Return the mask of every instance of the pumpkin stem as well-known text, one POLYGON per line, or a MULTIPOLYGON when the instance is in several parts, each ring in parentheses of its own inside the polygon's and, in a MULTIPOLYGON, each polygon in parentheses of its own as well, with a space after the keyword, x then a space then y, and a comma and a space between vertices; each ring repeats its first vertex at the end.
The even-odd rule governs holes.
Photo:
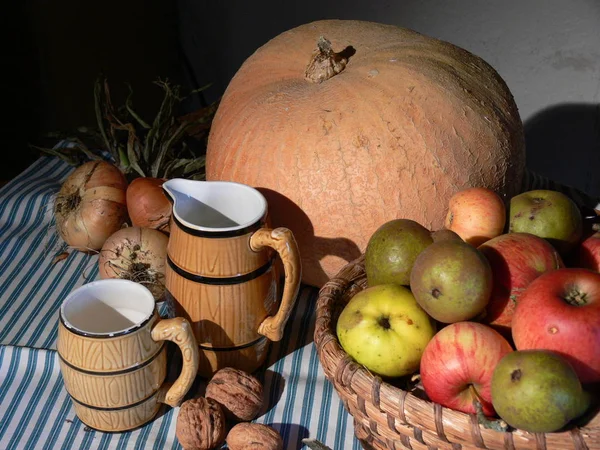
POLYGON ((318 51, 314 54, 305 71, 305 79, 314 83, 319 83, 323 82, 343 71, 348 61, 348 57, 354 52, 351 46, 341 52, 337 53, 333 51, 332 46, 330 41, 321 35, 317 43, 318 51))

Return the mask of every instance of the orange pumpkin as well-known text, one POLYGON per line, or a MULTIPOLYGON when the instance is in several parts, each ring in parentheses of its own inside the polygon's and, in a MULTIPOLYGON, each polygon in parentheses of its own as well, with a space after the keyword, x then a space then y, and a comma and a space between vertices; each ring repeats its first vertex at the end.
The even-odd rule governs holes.
POLYGON ((236 181, 257 187, 266 195, 273 225, 289 227, 295 234, 302 257, 304 282, 318 287, 364 250, 371 234, 383 223, 394 218, 410 218, 433 230, 442 228, 449 198, 458 191, 475 185, 493 189, 505 198, 519 192, 525 164, 523 126, 511 93, 497 72, 480 58, 456 46, 403 28, 361 21, 326 20, 299 26, 272 39, 246 60, 228 86, 212 124, 207 151, 207 179, 236 181))

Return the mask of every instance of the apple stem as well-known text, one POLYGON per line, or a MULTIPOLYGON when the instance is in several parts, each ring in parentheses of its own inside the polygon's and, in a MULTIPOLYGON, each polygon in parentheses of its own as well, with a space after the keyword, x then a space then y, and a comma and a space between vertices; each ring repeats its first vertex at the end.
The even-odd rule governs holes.
POLYGON ((483 408, 480 399, 479 395, 475 389, 473 385, 469 385, 469 389, 473 399, 473 404, 475 408, 478 421, 478 423, 488 429, 491 429, 496 431, 503 432, 508 430, 508 425, 505 421, 492 419, 487 418, 483 412, 483 408))

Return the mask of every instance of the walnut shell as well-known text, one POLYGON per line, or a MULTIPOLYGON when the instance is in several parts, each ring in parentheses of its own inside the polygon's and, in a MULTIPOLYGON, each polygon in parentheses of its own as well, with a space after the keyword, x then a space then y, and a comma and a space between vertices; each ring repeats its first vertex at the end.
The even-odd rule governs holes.
POLYGON ((283 440, 281 436, 276 430, 269 426, 263 424, 242 422, 234 426, 229 432, 226 439, 229 450, 283 450, 283 440))
POLYGON ((262 407, 263 401, 263 386, 256 378, 248 373, 241 370, 227 367, 216 372, 206 387, 205 397, 214 399, 221 404, 227 418, 236 422, 245 421, 249 421, 255 418, 262 407))
POLYGON ((185 401, 181 406, 178 414, 176 426, 176 435, 178 440, 185 450, 209 450, 217 447, 224 442, 226 434, 226 420, 225 415, 220 405, 214 400, 201 397, 185 401))

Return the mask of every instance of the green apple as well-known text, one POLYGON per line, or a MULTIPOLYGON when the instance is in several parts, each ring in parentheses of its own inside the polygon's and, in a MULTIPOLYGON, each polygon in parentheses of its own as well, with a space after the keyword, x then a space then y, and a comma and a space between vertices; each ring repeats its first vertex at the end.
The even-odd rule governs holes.
POLYGON ((582 215, 575 202, 561 192, 549 190, 533 190, 517 195, 511 199, 509 210, 509 232, 520 232, 533 234, 549 241, 558 251, 563 256, 571 250, 579 241, 582 235, 582 215))
POLYGON ((409 289, 395 284, 384 284, 371 287, 357 293, 344 308, 337 322, 337 335, 343 349, 357 362, 376 374, 387 377, 397 377, 415 373, 418 369, 423 351, 435 333, 435 324, 424 310, 419 306, 409 289))

